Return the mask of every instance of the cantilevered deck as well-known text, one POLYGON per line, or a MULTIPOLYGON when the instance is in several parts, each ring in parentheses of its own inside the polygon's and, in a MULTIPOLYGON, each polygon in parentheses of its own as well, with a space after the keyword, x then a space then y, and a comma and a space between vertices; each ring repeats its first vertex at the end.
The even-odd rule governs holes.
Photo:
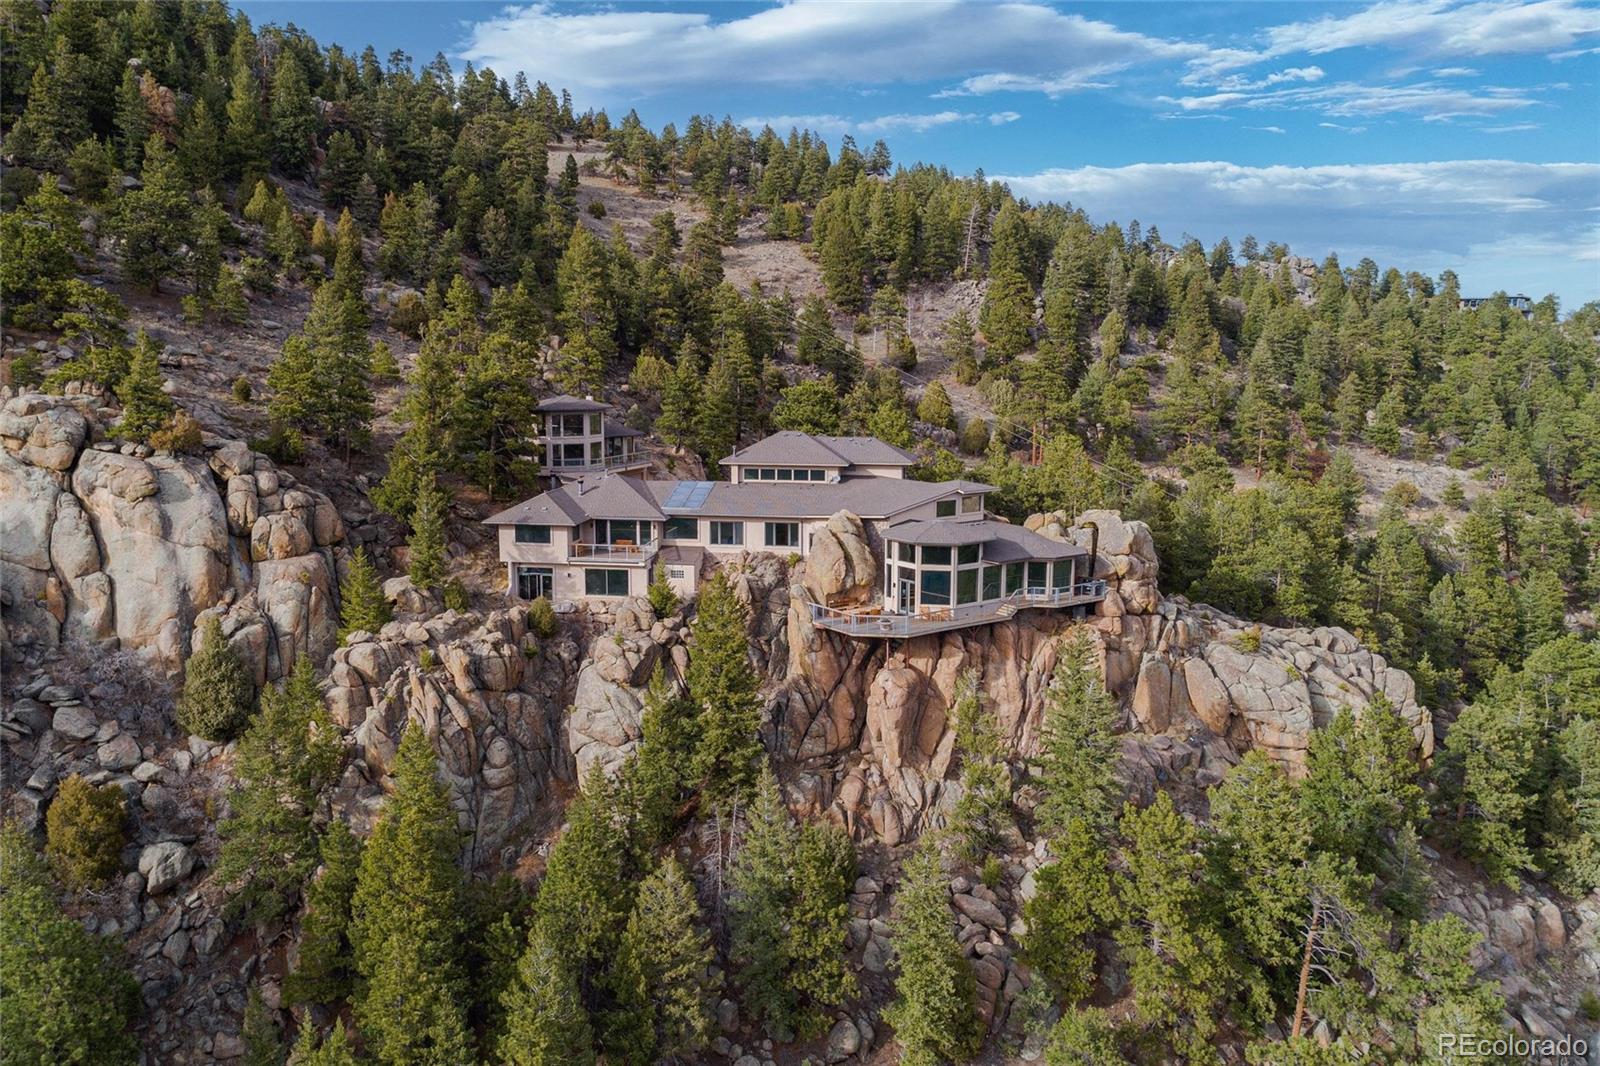
POLYGON ((1020 610, 1034 608, 1066 608, 1098 602, 1106 596, 1107 584, 1101 579, 1061 589, 1039 588, 1022 589, 1001 599, 974 604, 945 607, 924 607, 913 613, 900 613, 879 603, 853 607, 829 607, 814 603, 810 605, 813 625, 844 635, 863 639, 911 637, 1009 620, 1020 610))

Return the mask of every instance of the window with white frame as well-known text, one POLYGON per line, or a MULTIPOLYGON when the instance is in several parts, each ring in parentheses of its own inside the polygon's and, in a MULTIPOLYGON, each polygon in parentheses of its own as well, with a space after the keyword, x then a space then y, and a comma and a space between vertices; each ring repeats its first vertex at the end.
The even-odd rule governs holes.
POLYGON ((744 540, 743 523, 734 521, 710 521, 710 543, 715 546, 741 546, 744 540))
POLYGON ((795 548, 800 545, 800 527, 798 522, 766 522, 765 527, 765 544, 769 547, 780 547, 795 548))

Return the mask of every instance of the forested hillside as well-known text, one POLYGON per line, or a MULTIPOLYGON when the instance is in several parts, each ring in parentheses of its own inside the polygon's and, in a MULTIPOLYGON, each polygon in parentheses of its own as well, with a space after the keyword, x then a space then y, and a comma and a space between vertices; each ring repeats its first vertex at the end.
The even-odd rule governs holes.
MULTIPOLYGON (((297 558, 325 549, 338 582, 336 664, 283 653, 282 672, 246 677, 216 619, 185 618, 183 697, 158 715, 161 745, 223 766, 187 840, 215 843, 210 889, 227 894, 225 929, 252 944, 250 970, 214 999, 244 1026, 237 1048, 166 1050, 168 1004, 145 1012, 137 1042, 181 1062, 238 1057, 301 1063, 772 1061, 961 1061, 1028 1048, 1055 1064, 1230 1057, 1272 1063, 1432 1062, 1428 1038, 1467 1025, 1499 1030, 1504 1007, 1463 920, 1439 915, 1428 879, 1583 899, 1600 886, 1600 304, 1464 307, 1456 278, 1219 235, 1212 244, 1016 197, 1004 185, 799 130, 751 130, 699 114, 655 131, 523 75, 350 50, 201 1, 0 0, 0 271, 6 400, 38 390, 118 414, 114 428, 80 430, 56 481, 81 452, 207 457, 230 521, 308 486, 297 558), (770 691, 788 660, 749 577, 711 580, 690 610, 663 586, 643 627, 609 614, 587 632, 542 604, 513 620, 477 519, 538 491, 534 404, 557 391, 606 398, 649 438, 659 470, 716 474, 721 457, 774 429, 871 435, 918 452, 915 477, 985 481, 1008 519, 1109 509, 1150 528, 1163 594, 1250 620, 1238 643, 1254 655, 1265 627, 1341 627, 1411 678, 1442 742, 1426 764, 1384 694, 1313 735, 1303 781, 1254 752, 1179 801, 1110 773, 1126 719, 1084 644, 1065 636, 1034 758, 1000 737, 970 684, 949 707, 952 801, 914 851, 791 813, 801 794, 778 754, 770 691), (618 671, 649 690, 620 770, 578 782, 555 753, 537 817, 464 865, 459 780, 440 781, 433 742, 452 709, 376 740, 323 705, 371 657, 413 655, 413 692, 489 647, 513 646, 503 674, 548 673, 557 723, 596 641, 614 630, 618 671), (963 951, 981 939, 999 970, 977 987, 963 951), (243 436, 259 467, 218 465, 222 442, 243 436), (395 610, 448 633, 395 638, 395 610)), ((160 761, 148 756, 36 786, 19 755, 51 865, 8 829, 1 900, 6 940, 4 1062, 132 1061, 138 1002, 104 960, 116 950, 77 922, 126 876, 150 896, 173 834, 119 855, 159 814, 130 815, 115 774, 160 761), (58 964, 77 999, 67 1008, 31 986, 58 964)), ((7 626, 25 610, 7 558, 7 626)), ((36 462, 32 422, 6 448, 36 462)))

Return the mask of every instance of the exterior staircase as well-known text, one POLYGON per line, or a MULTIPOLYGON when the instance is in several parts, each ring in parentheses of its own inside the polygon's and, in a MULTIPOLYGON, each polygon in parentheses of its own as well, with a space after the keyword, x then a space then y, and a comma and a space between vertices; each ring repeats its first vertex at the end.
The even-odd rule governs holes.
POLYGON ((1015 616, 1018 610, 1018 605, 1012 602, 1008 602, 1000 605, 995 612, 995 617, 1001 619, 1009 619, 1015 616))

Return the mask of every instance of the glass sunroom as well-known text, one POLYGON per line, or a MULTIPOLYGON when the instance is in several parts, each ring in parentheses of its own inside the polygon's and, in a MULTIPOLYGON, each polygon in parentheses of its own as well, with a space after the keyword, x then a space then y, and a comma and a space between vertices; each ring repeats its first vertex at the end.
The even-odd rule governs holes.
POLYGON ((1088 554, 1077 546, 1044 538, 1020 527, 989 521, 960 523, 923 521, 892 526, 884 531, 884 564, 881 587, 883 610, 905 615, 957 617, 1005 602, 1051 602, 1073 598, 1075 589, 1090 579, 1088 554))

